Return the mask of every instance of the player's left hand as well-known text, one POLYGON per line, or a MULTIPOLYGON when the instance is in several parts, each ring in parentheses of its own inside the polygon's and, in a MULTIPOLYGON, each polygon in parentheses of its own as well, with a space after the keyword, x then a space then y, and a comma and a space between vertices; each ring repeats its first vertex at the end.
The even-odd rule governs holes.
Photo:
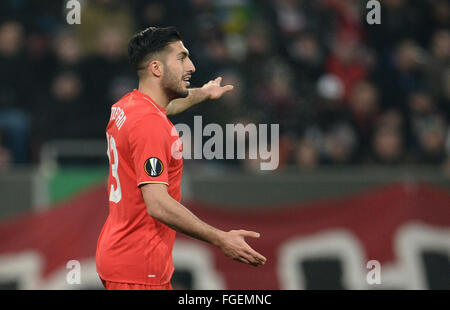
POLYGON ((221 86, 222 77, 218 77, 215 79, 210 81, 202 86, 203 92, 204 90, 206 94, 208 99, 217 99, 219 98, 225 93, 232 90, 234 87, 233 85, 229 85, 221 86))

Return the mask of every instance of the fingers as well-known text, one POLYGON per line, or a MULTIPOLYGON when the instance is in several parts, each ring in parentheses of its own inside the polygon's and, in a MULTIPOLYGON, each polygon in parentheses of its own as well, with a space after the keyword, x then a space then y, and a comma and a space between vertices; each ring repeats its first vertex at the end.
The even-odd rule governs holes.
POLYGON ((227 85, 222 87, 224 90, 224 92, 230 91, 235 87, 232 85, 227 85))
POLYGON ((244 254, 243 254, 245 258, 251 265, 256 266, 264 265, 266 261, 266 260, 263 256, 256 252, 251 249, 244 254))
POLYGON ((233 259, 233 260, 243 263, 251 265, 252 263, 250 261, 243 257, 241 257, 237 258, 233 259))
POLYGON ((265 264, 265 263, 267 260, 264 256, 254 250, 250 247, 249 248, 248 253, 256 260, 261 264, 265 264))
MULTIPOLYGON (((257 260, 259 264, 264 264, 267 260, 264 256, 254 250, 249 246, 248 245, 247 253, 252 256, 255 260, 257 260)), ((259 233, 252 231, 240 230, 240 234, 244 237, 260 238, 258 237, 260 237, 260 233, 259 233)))
POLYGON ((216 86, 220 89, 214 91, 218 92, 217 94, 213 96, 213 99, 215 99, 219 97, 223 94, 234 89, 234 87, 233 85, 229 85, 221 86, 222 79, 221 75, 213 80, 211 80, 206 84, 204 85, 209 86, 216 86))
POLYGON ((239 262, 251 265, 257 267, 265 264, 267 260, 264 256, 252 249, 245 241, 245 237, 259 238, 260 234, 256 232, 252 231, 240 230, 232 230, 227 233, 229 234, 231 243, 229 248, 222 249, 226 255, 235 260, 239 262))
POLYGON ((246 264, 251 265, 256 267, 260 265, 261 265, 261 263, 255 259, 251 257, 252 256, 245 254, 243 254, 237 258, 233 259, 236 261, 246 264))
POLYGON ((242 236, 245 237, 259 238, 260 236, 260 234, 256 232, 252 231, 241 230, 239 231, 242 236))

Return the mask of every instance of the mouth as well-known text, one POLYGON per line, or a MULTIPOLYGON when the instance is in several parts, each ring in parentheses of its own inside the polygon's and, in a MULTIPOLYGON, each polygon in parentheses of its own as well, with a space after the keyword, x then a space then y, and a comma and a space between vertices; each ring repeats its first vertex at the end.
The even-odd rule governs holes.
POLYGON ((185 84, 186 82, 186 86, 189 86, 190 85, 190 81, 191 75, 186 75, 182 80, 185 84))

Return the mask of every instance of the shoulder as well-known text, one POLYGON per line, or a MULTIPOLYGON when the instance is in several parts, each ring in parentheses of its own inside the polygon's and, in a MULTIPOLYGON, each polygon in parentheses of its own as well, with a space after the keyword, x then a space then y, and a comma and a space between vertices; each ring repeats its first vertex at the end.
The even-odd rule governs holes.
POLYGON ((144 119, 150 119, 155 122, 159 122, 163 123, 167 119, 166 115, 161 112, 155 108, 149 105, 144 99, 135 96, 131 93, 120 99, 117 103, 112 106, 114 109, 114 107, 122 109, 127 116, 127 119, 131 119, 133 123, 139 122, 144 119))
POLYGON ((129 130, 130 134, 136 133, 140 133, 149 135, 158 134, 163 136, 169 134, 170 134, 171 128, 170 124, 166 116, 161 112, 147 105, 143 105, 131 110, 129 114, 130 115, 129 130))
POLYGON ((149 133, 153 131, 157 131, 161 133, 170 132, 171 128, 171 124, 166 115, 147 101, 140 97, 136 96, 132 93, 128 93, 112 106, 112 119, 115 114, 123 113, 124 117, 126 117, 126 127, 129 134, 133 134, 135 132, 145 132, 149 133))

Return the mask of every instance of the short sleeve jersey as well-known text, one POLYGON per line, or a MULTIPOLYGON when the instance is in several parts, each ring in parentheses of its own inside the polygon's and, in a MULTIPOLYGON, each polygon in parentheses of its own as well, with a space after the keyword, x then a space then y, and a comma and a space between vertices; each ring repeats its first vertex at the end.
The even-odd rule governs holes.
POLYGON ((168 284, 174 270, 172 256, 175 231, 153 217, 148 212, 140 188, 142 184, 158 183, 167 184, 169 195, 177 201, 181 201, 182 153, 182 146, 176 129, 167 117, 164 109, 156 104, 150 97, 135 89, 112 106, 110 119, 106 131, 108 146, 107 152, 110 164, 108 184, 109 204, 109 215, 98 239, 96 257, 97 271, 100 277, 107 281, 153 285, 168 284))

